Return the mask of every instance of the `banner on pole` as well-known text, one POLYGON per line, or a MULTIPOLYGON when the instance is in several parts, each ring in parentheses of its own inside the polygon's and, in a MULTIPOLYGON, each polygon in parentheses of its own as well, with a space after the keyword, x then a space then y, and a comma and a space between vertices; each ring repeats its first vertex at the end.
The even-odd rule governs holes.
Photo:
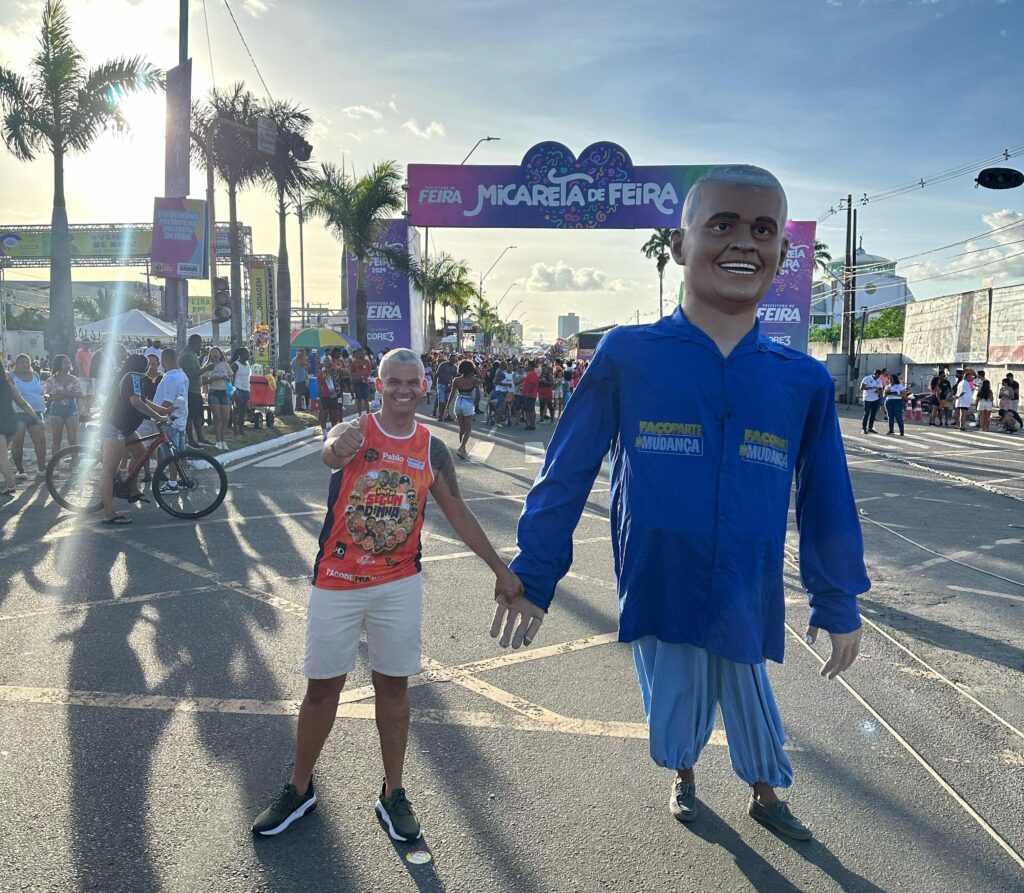
MULTIPOLYGON (((411 347, 410 290, 408 277, 397 271, 384 258, 372 257, 366 261, 367 325, 366 346, 375 353, 401 347, 411 347)), ((405 219, 388 220, 378 241, 379 245, 407 251, 409 226, 405 219)), ((348 293, 353 306, 356 298, 358 265, 354 256, 349 255, 347 266, 349 280, 348 293)))
POLYGON ((802 352, 807 352, 812 280, 814 269, 814 246, 816 225, 815 221, 788 221, 785 230, 791 246, 781 272, 777 275, 768 292, 758 305, 757 311, 761 333, 777 343, 802 352))
POLYGON ((207 207, 204 200, 180 198, 156 198, 151 252, 152 270, 154 276, 199 279, 207 278, 209 257, 207 207))

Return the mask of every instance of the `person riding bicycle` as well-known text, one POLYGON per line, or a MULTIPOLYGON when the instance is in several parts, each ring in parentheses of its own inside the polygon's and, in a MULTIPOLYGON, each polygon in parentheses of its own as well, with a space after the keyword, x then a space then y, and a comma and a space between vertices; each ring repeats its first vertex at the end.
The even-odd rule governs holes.
MULTIPOLYGON (((143 397, 142 379, 148 365, 145 355, 131 355, 124 362, 125 373, 121 378, 114 393, 106 400, 102 422, 99 431, 102 459, 100 492, 103 503, 105 524, 131 524, 131 519, 116 512, 113 505, 114 491, 114 478, 124 456, 126 447, 132 457, 142 456, 143 446, 135 432, 145 418, 163 422, 172 409, 162 407, 143 397)), ((130 501, 148 501, 139 488, 129 496, 130 501)))

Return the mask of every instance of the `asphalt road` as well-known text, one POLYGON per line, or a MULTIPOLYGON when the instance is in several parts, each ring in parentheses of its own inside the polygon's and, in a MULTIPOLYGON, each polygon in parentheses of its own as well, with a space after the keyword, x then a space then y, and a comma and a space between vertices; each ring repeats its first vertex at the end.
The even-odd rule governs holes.
MULTIPOLYGON (((488 636, 493 578, 455 538, 436 507, 428 507, 424 541, 428 672, 416 680, 406 782, 425 829, 422 843, 394 846, 373 815, 381 775, 365 652, 351 680, 316 776, 321 808, 280 838, 253 840, 248 825, 289 776, 301 676, 305 605, 328 476, 309 444, 234 468, 225 507, 196 525, 174 520, 152 505, 132 510, 136 524, 114 531, 61 514, 39 486, 0 508, 0 776, 7 781, 0 825, 0 890, 65 891, 575 891, 1024 891, 1024 437, 911 427, 906 438, 861 435, 857 419, 843 420, 874 589, 862 599, 866 630, 862 656, 840 684, 816 675, 828 645, 803 645, 806 608, 793 553, 787 567, 788 650, 785 665, 769 667, 798 777, 788 795, 795 810, 817 833, 813 843, 788 843, 745 816, 746 790, 731 771, 723 735, 715 735, 698 768, 699 819, 682 827, 666 811, 670 774, 651 764, 629 647, 615 643, 616 609, 607 517, 607 473, 600 476, 575 537, 575 563, 533 648, 503 653, 488 636), (432 853, 428 865, 405 860, 414 849, 432 853)), ((458 465, 463 492, 498 547, 512 551, 516 520, 550 432, 483 431, 470 462, 458 465)), ((439 429, 454 446, 454 427, 439 429)))

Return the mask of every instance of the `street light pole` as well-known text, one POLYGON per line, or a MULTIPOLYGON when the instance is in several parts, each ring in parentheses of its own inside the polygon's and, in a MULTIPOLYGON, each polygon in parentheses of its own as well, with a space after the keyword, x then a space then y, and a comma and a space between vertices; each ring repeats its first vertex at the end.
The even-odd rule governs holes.
POLYGON ((485 279, 500 261, 507 251, 518 247, 514 245, 510 245, 505 248, 487 271, 487 272, 481 275, 480 279, 479 292, 482 298, 483 294, 483 283, 485 279))
POLYGON ((518 284, 520 280, 514 280, 508 287, 502 296, 495 305, 494 310, 497 311, 503 301, 511 289, 518 284))
POLYGON ((481 143, 493 141, 499 141, 501 137, 487 136, 486 137, 479 139, 460 164, 465 164, 481 143))

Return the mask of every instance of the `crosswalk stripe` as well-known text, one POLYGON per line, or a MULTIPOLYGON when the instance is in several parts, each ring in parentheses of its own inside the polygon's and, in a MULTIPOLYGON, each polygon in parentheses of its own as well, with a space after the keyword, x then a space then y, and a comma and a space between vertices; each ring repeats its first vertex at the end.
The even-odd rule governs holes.
POLYGON ((546 447, 544 441, 538 441, 534 442, 526 442, 524 445, 524 458, 527 463, 532 463, 539 464, 544 462, 546 447))
POLYGON ((257 463, 256 466, 260 468, 275 468, 284 466, 314 453, 319 452, 322 448, 322 443, 319 439, 312 443, 303 444, 297 448, 289 450, 257 463))
POLYGON ((494 448, 495 445, 493 441, 485 441, 481 440, 474 444, 469 452, 470 458, 478 462, 482 463, 486 462, 494 448))

